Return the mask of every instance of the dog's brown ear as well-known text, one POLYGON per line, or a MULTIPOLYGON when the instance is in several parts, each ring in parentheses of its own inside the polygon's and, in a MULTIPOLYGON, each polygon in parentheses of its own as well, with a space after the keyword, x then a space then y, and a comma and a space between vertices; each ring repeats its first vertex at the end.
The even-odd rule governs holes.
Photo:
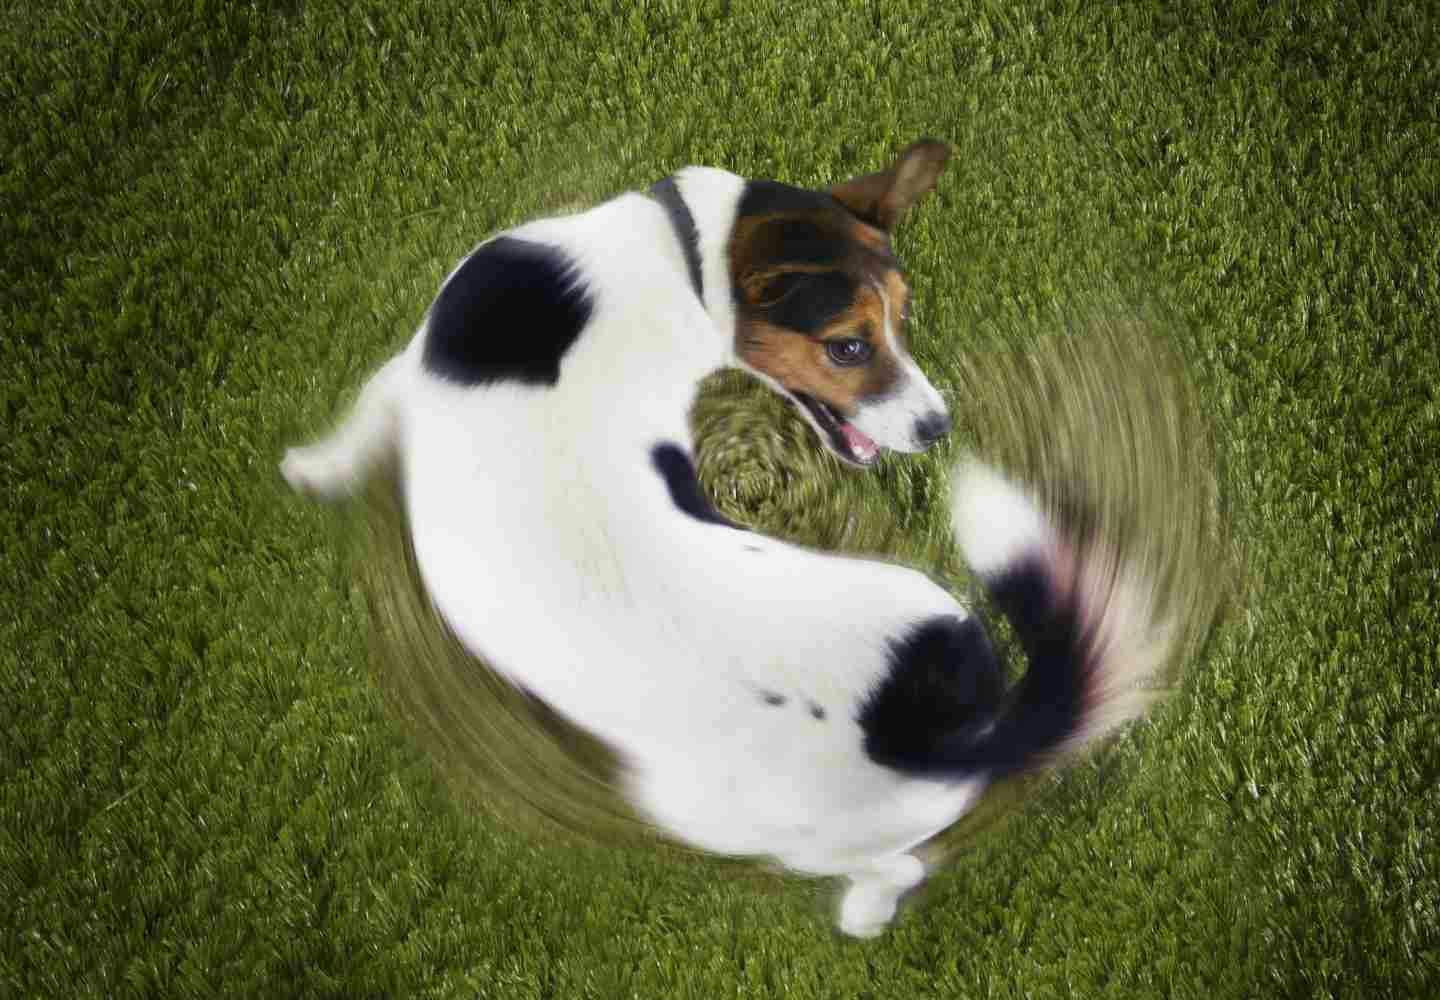
POLYGON ((949 146, 934 139, 922 139, 907 147, 890 169, 852 179, 832 187, 829 193, 857 216, 888 231, 893 230, 908 209, 934 186, 949 157, 949 146))

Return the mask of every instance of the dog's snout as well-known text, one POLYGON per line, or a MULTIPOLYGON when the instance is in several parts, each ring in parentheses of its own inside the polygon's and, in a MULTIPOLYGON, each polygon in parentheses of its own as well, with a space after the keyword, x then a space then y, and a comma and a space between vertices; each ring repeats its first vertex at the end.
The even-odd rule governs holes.
POLYGON ((952 427, 952 422, 948 414, 943 411, 934 411, 916 421, 913 431, 915 438, 921 447, 928 447, 946 435, 952 427))

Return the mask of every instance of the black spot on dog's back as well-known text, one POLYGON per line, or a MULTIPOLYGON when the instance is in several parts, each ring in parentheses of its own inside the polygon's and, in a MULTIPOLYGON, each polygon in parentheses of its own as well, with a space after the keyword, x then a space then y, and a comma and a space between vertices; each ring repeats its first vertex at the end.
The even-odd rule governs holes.
POLYGON ((713 507, 703 491, 690 458, 682 448, 671 442, 662 442, 652 449, 651 455, 654 466, 664 480, 672 502, 678 509, 697 520, 736 529, 741 527, 723 516, 713 507))
POLYGON ((561 360, 589 320, 594 306, 590 294, 577 282, 573 262, 558 248, 502 235, 479 248, 463 262, 438 295, 431 309, 423 356, 425 368, 442 377, 469 387, 509 380, 536 385, 554 385, 558 380, 561 360))
POLYGON ((905 635, 891 642, 888 674, 864 702, 857 720, 865 733, 864 750, 876 763, 910 773, 923 773, 941 768, 941 745, 967 727, 978 727, 990 722, 1003 694, 1003 676, 982 625, 974 618, 935 617, 915 624, 905 635))

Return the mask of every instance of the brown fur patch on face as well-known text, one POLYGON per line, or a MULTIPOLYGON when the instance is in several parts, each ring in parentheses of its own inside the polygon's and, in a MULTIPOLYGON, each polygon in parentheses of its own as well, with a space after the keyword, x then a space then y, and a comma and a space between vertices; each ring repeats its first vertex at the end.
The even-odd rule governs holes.
MULTIPOLYGON (((821 401, 845 416, 852 416, 863 401, 889 394, 902 376, 901 358, 885 335, 886 305, 873 285, 863 285, 848 306, 821 327, 807 333, 760 319, 742 323, 738 346, 740 356, 748 366, 771 377, 791 393, 803 393, 821 401), (863 339, 873 350, 867 363, 849 366, 837 365, 827 354, 826 340, 863 339)), ((897 272, 892 272, 901 287, 898 297, 888 292, 891 329, 897 329, 906 294, 897 272)))
POLYGON ((776 381, 789 392, 807 394, 845 415, 853 415, 860 402, 889 393, 903 376, 903 317, 909 291, 885 230, 855 216, 831 196, 767 182, 752 182, 741 203, 729 245, 732 284, 737 307, 736 351, 746 365, 776 381), (837 364, 827 355, 826 340, 862 338, 873 350, 867 362, 849 366, 837 364), (887 321, 894 340, 885 336, 887 321))

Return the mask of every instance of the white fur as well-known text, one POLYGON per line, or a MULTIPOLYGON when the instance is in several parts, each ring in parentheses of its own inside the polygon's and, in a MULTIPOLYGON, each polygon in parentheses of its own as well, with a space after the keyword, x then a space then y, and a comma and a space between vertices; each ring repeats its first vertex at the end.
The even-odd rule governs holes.
MULTIPOLYGON (((918 619, 969 613, 923 574, 900 566, 814 551, 697 520, 678 511, 650 463, 650 447, 663 440, 691 449, 688 415, 699 381, 736 360, 726 241, 744 182, 721 171, 691 167, 677 181, 699 227, 705 294, 703 308, 691 290, 682 253, 663 210, 645 196, 627 194, 581 214, 528 223, 511 234, 564 247, 595 300, 591 322, 564 358, 556 388, 503 384, 471 389, 438 379, 420 365, 426 328, 366 386, 351 418, 331 438, 287 454, 281 469, 294 488, 327 496, 344 494, 388 447, 400 454, 409 522, 422 579, 438 610, 468 649, 622 752, 631 799, 660 827, 689 844, 724 854, 772 856, 794 871, 850 878, 838 920, 849 935, 874 935, 889 922, 900 894, 924 879, 923 865, 907 852, 960 818, 983 789, 985 779, 943 781, 909 777, 871 761, 864 752, 856 711, 887 670, 888 643, 918 619), (762 691, 786 696, 783 708, 763 703, 762 691)), ((986 480, 960 500, 973 526, 962 541, 980 569, 995 567, 1039 529, 999 487, 986 480)))
POLYGON ((952 475, 952 525, 956 542, 967 564, 977 573, 983 576, 998 573, 1026 555, 1036 554, 1053 535, 1032 501, 995 471, 973 460, 958 463, 952 475))
POLYGON ((852 424, 879 444, 900 452, 920 452, 930 443, 918 440, 915 434, 916 421, 933 414, 944 414, 947 408, 942 398, 895 336, 888 299, 884 289, 877 284, 876 289, 884 306, 883 337, 890 351, 897 359, 901 374, 894 388, 883 399, 863 402, 851 419, 852 424))

